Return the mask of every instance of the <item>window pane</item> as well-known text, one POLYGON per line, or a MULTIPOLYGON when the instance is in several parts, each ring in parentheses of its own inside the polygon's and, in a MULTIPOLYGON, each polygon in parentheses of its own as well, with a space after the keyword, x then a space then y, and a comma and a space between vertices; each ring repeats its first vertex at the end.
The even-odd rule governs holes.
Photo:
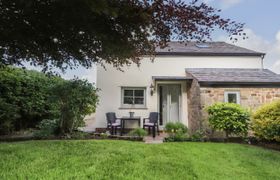
POLYGON ((124 102, 122 103, 127 104, 133 104, 133 98, 131 97, 124 97, 124 102))
POLYGON ((237 103, 237 94, 231 93, 229 93, 228 96, 228 102, 231 103, 237 103))
POLYGON ((144 98, 135 98, 135 104, 138 104, 143 105, 144 103, 144 98))
POLYGON ((133 90, 126 90, 128 89, 124 90, 124 96, 133 96, 133 90))
POLYGON ((135 90, 134 92, 135 94, 134 95, 138 97, 143 97, 144 95, 144 90, 135 90))

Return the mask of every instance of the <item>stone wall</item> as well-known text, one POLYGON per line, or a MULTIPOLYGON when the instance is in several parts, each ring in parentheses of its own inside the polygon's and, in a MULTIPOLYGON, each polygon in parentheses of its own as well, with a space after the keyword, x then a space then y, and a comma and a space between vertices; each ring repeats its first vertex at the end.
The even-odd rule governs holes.
POLYGON ((191 84, 189 84, 187 89, 188 99, 188 125, 189 131, 191 134, 193 133, 201 128, 201 109, 200 88, 199 83, 194 79, 191 84))
POLYGON ((212 104, 216 102, 224 102, 224 92, 227 91, 239 91, 240 93, 240 102, 241 106, 248 108, 254 111, 255 110, 260 106, 263 104, 267 103, 280 99, 280 88, 215 88, 203 87, 201 88, 200 89, 200 96, 202 108, 203 108, 212 104))
POLYGON ((200 120, 204 129, 208 130, 210 136, 220 136, 222 134, 217 134, 215 135, 213 131, 209 127, 208 119, 206 109, 208 106, 213 104, 217 102, 224 102, 224 92, 227 91, 239 91, 240 93, 240 102, 241 106, 245 107, 254 112, 257 108, 266 103, 269 103, 275 100, 279 100, 280 98, 280 88, 228 88, 224 88, 218 87, 220 88, 206 87, 201 87, 200 90, 200 94, 201 114, 201 118, 200 120))

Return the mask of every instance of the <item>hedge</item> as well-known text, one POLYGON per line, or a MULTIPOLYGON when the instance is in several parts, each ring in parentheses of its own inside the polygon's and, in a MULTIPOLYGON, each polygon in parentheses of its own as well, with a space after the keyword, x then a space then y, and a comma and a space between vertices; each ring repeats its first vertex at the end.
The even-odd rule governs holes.
POLYGON ((255 136, 256 136, 261 139, 270 140, 274 140, 280 142, 280 102, 279 100, 262 106, 253 114, 252 121, 252 129, 254 132, 255 136))
MULTIPOLYGON (((12 67, 0 67, 0 134, 7 134, 16 131, 24 130, 28 128, 36 128, 39 123, 44 119, 61 119, 62 115, 60 100, 58 97, 60 92, 57 88, 67 87, 64 93, 70 92, 69 98, 74 98, 72 101, 80 101, 75 98, 82 98, 78 95, 72 96, 71 95, 69 84, 79 84, 77 89, 83 89, 85 85, 88 90, 86 95, 92 97, 91 101, 93 110, 89 111, 89 113, 94 111, 97 98, 93 85, 83 80, 74 80, 68 81, 56 76, 52 76, 32 70, 28 70, 12 67)), ((82 102, 76 105, 77 106, 81 105, 82 102)), ((84 92, 81 96, 85 96, 84 92)))

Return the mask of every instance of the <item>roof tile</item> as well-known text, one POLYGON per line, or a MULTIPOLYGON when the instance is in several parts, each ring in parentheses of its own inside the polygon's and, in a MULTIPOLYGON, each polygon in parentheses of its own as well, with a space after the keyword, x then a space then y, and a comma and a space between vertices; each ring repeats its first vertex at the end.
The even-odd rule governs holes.
POLYGON ((156 51, 157 55, 208 55, 230 55, 234 56, 238 55, 251 56, 261 56, 265 55, 264 53, 251 50, 241 47, 230 44, 223 42, 207 42, 203 43, 191 42, 182 43, 178 42, 170 42, 169 44, 168 42, 168 47, 162 49, 160 48, 156 48, 156 51))
POLYGON ((267 69, 247 69, 227 68, 188 68, 186 69, 187 77, 192 76, 198 80, 200 82, 238 82, 257 83, 280 83, 280 75, 277 74, 267 69))

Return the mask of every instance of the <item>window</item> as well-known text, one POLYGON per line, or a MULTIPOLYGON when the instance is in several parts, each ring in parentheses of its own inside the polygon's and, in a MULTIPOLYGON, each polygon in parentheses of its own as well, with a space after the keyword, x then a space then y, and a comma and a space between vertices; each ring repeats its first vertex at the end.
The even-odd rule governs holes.
POLYGON ((232 103, 240 104, 240 92, 238 91, 227 91, 227 93, 226 91, 224 95, 225 97, 225 102, 232 103))
POLYGON ((145 108, 146 102, 146 98, 145 94, 146 88, 142 88, 138 87, 134 88, 130 87, 123 87, 122 90, 122 107, 125 108, 145 108))

